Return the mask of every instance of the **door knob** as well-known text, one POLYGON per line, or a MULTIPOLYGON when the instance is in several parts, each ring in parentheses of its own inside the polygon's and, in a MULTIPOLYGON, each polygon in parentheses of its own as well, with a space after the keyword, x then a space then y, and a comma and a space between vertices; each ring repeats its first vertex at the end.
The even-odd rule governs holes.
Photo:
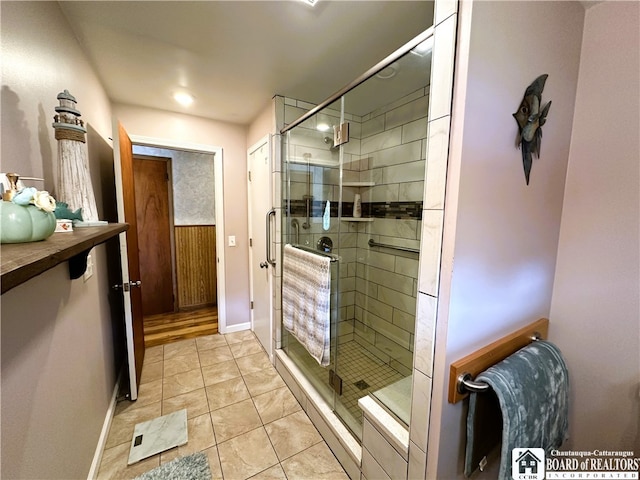
POLYGON ((141 285, 141 281, 139 280, 137 281, 130 281, 129 284, 130 287, 140 287, 141 285))
POLYGON ((258 265, 260 265, 260 268, 268 268, 268 263, 266 262, 262 262, 258 265))

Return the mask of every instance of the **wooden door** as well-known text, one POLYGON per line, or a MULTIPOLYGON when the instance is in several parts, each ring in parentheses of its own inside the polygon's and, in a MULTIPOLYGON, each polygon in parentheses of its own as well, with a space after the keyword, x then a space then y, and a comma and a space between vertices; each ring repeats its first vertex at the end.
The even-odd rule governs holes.
POLYGON ((168 163, 169 159, 160 158, 154 159, 133 158, 133 173, 135 181, 135 197, 140 264, 140 269, 142 284, 142 308, 145 316, 175 311, 174 306, 170 222, 169 210, 168 163))
POLYGON ((127 352, 130 393, 131 400, 137 400, 138 390, 145 350, 140 273, 139 264, 139 253, 137 233, 137 217, 136 212, 132 146, 131 141, 126 131, 119 122, 114 121, 114 163, 119 222, 127 222, 130 226, 126 233, 120 233, 121 261, 123 284, 121 290, 124 296, 125 326, 127 341, 127 352))

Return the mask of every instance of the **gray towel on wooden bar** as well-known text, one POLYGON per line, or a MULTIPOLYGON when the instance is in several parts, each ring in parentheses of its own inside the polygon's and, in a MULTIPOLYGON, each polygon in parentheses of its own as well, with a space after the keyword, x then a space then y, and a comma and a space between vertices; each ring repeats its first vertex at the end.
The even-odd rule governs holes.
POLYGON ((568 424, 568 395, 569 383, 567 367, 558 348, 550 342, 540 340, 532 343, 477 376, 475 380, 485 382, 490 385, 496 396, 490 395, 481 399, 478 397, 488 393, 471 393, 470 398, 467 425, 467 442, 465 458, 465 475, 469 477, 478 466, 477 460, 487 454, 493 445, 487 446, 483 440, 488 437, 495 436, 495 425, 479 422, 477 416, 487 407, 486 402, 497 400, 502 416, 502 441, 499 480, 511 480, 511 453, 513 448, 542 448, 548 451, 559 448, 567 436, 568 424))

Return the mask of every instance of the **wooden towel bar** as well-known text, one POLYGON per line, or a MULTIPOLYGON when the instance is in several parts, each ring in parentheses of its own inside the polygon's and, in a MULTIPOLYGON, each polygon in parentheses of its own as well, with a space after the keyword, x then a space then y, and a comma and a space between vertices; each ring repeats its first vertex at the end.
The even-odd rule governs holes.
POLYGON ((459 378, 465 374, 469 374, 474 378, 479 374, 491 366, 501 361, 522 348, 532 342, 535 337, 542 339, 546 339, 548 334, 549 319, 542 318, 514 332, 451 364, 450 367, 449 390, 448 399, 449 403, 456 403, 467 397, 468 392, 459 392, 458 385, 459 378))

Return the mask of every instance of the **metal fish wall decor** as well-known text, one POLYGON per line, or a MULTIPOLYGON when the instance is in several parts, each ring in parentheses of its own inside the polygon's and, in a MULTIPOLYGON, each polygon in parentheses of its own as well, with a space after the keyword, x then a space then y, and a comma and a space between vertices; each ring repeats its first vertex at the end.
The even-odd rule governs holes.
POLYGON ((529 184, 530 174, 532 163, 532 154, 539 158, 542 134, 541 127, 545 124, 547 115, 550 109, 551 101, 541 108, 541 97, 548 75, 544 74, 539 76, 535 81, 528 86, 526 90, 517 112, 513 114, 518 126, 518 134, 516 140, 516 147, 521 149, 523 165, 527 185, 529 184))

